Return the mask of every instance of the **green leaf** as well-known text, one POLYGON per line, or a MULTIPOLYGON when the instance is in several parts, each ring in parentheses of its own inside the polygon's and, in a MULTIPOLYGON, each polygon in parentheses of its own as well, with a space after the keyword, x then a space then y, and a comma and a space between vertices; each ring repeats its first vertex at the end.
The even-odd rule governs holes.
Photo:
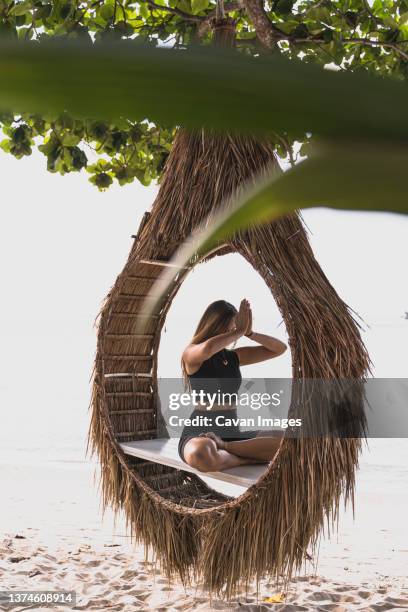
POLYGON ((386 14, 384 10, 384 8, 385 8, 382 0, 374 0, 374 2, 372 6, 372 10, 374 14, 380 17, 386 14))
POLYGON ((72 157, 71 152, 68 147, 64 147, 62 155, 62 158, 65 164, 69 167, 72 163, 72 157))
POLYGON ((8 153, 10 152, 11 144, 12 146, 12 141, 9 139, 5 139, 0 142, 0 148, 4 151, 8 153))
POLYGON ((44 5, 37 7, 34 13, 34 17, 36 20, 41 19, 45 19, 51 14, 52 10, 52 5, 50 4, 44 4, 44 5))
POLYGON ((191 8, 191 1, 189 0, 178 0, 177 7, 178 8, 183 11, 187 13, 191 13, 192 9, 191 8))
POLYGON ((292 32, 298 25, 297 21, 293 19, 287 19, 283 22, 279 24, 279 29, 285 33, 288 34, 292 32))
POLYGON ((390 28, 397 29, 399 24, 398 23, 397 21, 390 16, 387 16, 383 18, 384 24, 390 28))
POLYGON ((140 2, 139 8, 140 12, 140 16, 144 19, 148 19, 149 15, 149 11, 148 7, 147 2, 140 2))
POLYGON ((193 14, 196 14, 201 12, 207 9, 210 3, 209 0, 191 0, 191 7, 193 14))
POLYGON ((106 21, 110 21, 113 16, 114 12, 114 7, 115 6, 103 4, 99 11, 99 15, 106 21))
POLYGON ((223 130, 235 130, 245 133, 263 134, 268 131, 284 131, 291 135, 308 131, 321 136, 339 139, 408 140, 408 89, 404 83, 368 75, 326 70, 311 64, 279 57, 264 57, 252 58, 236 52, 203 48, 185 51, 139 47, 128 41, 90 46, 76 41, 49 44, 33 42, 11 42, 0 44, 0 111, 12 108, 19 112, 37 112, 48 116, 66 111, 75 116, 111 120, 121 117, 139 120, 146 119, 168 125, 183 125, 189 128, 205 126, 223 130), (163 105, 163 91, 167 101, 163 105))
POLYGON ((64 146, 74 146, 78 144, 81 140, 81 137, 71 133, 66 133, 61 137, 61 141, 64 146))
MULTIPOLYGON (((222 213, 207 233, 205 242, 212 248, 217 240, 221 240, 241 229, 260 221, 269 221, 281 215, 290 213, 299 208, 320 207, 327 207, 354 210, 392 211, 398 213, 408 213, 408 192, 406 188, 406 169, 408 165, 408 153, 404 147, 374 148, 349 143, 350 145, 334 146, 322 148, 318 155, 312 155, 309 159, 280 175, 260 180, 255 188, 250 188, 233 208, 222 213)), ((199 239, 199 249, 203 248, 204 240, 199 239)))
POLYGON ((102 191, 106 189, 112 184, 113 180, 111 176, 109 174, 105 173, 98 173, 90 178, 89 181, 94 184, 102 191))
POLYGON ((274 4, 273 9, 277 14, 285 15, 290 13, 292 10, 294 4, 294 0, 276 0, 274 4))
POLYGON ((7 111, 5 112, 0 113, 0 122, 9 126, 10 126, 13 121, 14 121, 14 117, 13 113, 7 111))
POLYGON ((10 9, 9 14, 10 15, 15 16, 19 16, 23 15, 29 11, 32 7, 32 1, 30 0, 25 0, 22 2, 18 3, 10 9))
POLYGON ((174 265, 152 286, 150 295, 143 306, 143 313, 152 313, 160 302, 162 296, 167 294, 180 270, 197 258, 203 257, 237 232, 258 224, 272 221, 280 216, 291 213, 300 208, 326 207, 355 210, 393 211, 399 213, 408 213, 408 194, 406 186, 406 169, 408 165, 408 153, 404 147, 373 149, 351 145, 321 150, 320 155, 310 158, 284 173, 259 180, 255 187, 249 187, 235 204, 228 203, 208 227, 198 232, 182 245, 172 261, 174 265), (158 296, 152 300, 150 296, 158 296))

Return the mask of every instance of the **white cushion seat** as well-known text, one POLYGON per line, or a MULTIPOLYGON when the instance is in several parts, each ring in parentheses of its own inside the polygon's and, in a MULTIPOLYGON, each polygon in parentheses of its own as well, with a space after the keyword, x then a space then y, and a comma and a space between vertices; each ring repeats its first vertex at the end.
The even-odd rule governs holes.
POLYGON ((191 467, 183 461, 181 459, 178 454, 178 438, 160 439, 124 442, 120 445, 125 454, 166 465, 202 476, 213 478, 217 480, 244 487, 249 487, 254 484, 265 471, 267 464, 262 464, 246 465, 233 468, 220 472, 209 472, 203 473, 191 467))

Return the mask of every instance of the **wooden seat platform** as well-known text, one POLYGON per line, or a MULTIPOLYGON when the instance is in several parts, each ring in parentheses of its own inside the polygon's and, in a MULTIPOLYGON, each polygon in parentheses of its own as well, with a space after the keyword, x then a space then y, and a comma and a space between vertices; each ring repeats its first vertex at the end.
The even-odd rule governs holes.
POLYGON ((121 443, 120 445, 125 454, 169 466, 199 475, 212 478, 232 484, 244 487, 249 487, 253 485, 265 471, 267 464, 251 465, 247 465, 229 469, 221 472, 201 472, 193 468, 181 460, 178 454, 178 438, 163 439, 159 439, 136 441, 121 443))

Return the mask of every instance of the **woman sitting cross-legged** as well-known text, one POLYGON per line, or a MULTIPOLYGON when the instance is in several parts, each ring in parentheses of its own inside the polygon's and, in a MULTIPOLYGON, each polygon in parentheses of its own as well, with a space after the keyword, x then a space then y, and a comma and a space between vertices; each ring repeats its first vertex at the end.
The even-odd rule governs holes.
MULTIPOLYGON (((226 395, 237 393, 242 381, 240 367, 274 358, 284 353, 287 347, 282 341, 265 334, 252 331, 252 313, 248 300, 243 299, 238 310, 231 304, 223 300, 216 301, 209 305, 202 316, 191 342, 185 349, 182 355, 182 367, 185 378, 192 390, 210 392, 217 390, 226 395), (244 335, 257 343, 257 346, 246 346, 231 350, 226 347, 244 335)), ((221 427, 202 427, 199 431, 187 426, 183 429, 179 443, 179 455, 186 463, 202 472, 220 471, 241 465, 271 461, 279 448, 282 436, 282 432, 241 431, 238 426, 221 427)), ((211 406, 211 416, 221 415, 230 418, 237 418, 237 406, 233 403, 211 406)), ((191 417, 208 413, 208 406, 204 405, 195 409, 191 417)))

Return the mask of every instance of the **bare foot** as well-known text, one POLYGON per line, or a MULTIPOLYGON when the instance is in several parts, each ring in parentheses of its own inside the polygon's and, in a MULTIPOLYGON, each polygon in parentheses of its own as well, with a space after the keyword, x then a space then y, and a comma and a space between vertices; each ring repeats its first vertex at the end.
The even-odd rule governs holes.
POLYGON ((210 439, 214 441, 218 450, 225 450, 225 442, 218 436, 215 433, 211 432, 206 432, 208 433, 204 433, 200 434, 200 437, 205 437, 210 439))

